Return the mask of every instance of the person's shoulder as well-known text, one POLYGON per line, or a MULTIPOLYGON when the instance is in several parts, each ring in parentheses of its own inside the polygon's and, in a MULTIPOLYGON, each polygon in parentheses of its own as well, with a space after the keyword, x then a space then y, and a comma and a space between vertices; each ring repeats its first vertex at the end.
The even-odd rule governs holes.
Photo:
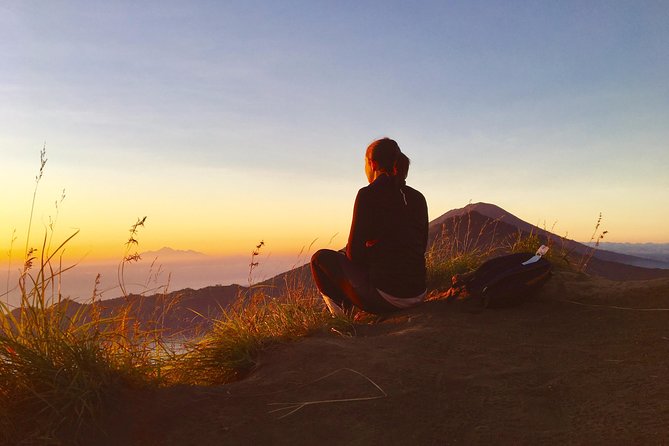
POLYGON ((372 184, 369 184, 359 189, 358 192, 359 195, 369 194, 371 192, 372 188, 372 184))
POLYGON ((359 190, 359 194, 370 195, 381 193, 386 190, 387 190, 390 185, 389 178, 387 175, 382 175, 369 184, 365 186, 359 190))
POLYGON ((405 191, 414 196, 419 197, 424 201, 425 199, 424 195, 419 191, 407 185, 406 185, 402 187, 406 190, 405 191))
POLYGON ((357 197, 356 196, 357 201, 365 200, 369 200, 370 198, 374 193, 374 192, 371 187, 371 184, 368 185, 363 187, 358 190, 357 197))

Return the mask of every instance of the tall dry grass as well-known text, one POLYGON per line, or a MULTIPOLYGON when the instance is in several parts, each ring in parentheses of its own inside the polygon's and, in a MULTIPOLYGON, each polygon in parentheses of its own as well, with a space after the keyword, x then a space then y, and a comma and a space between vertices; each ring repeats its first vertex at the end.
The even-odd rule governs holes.
POLYGON ((426 255, 427 279, 427 285, 428 291, 444 289, 451 287, 451 278, 455 275, 472 271, 489 258, 499 251, 500 247, 496 242, 495 232, 497 221, 491 220, 487 222, 476 232, 472 225, 471 214, 468 213, 455 219, 451 228, 443 225, 440 232, 428 248, 426 255), (490 233, 494 234, 488 240, 484 240, 484 235, 490 233))
POLYGON ((277 297, 270 294, 271 288, 265 285, 254 285, 251 280, 254 268, 259 265, 256 259, 265 242, 260 242, 252 253, 249 271, 249 287, 241 292, 233 306, 223 310, 221 315, 211 321, 212 327, 200 338, 187 343, 184 353, 175 358, 176 366, 172 369, 174 382, 201 385, 219 384, 236 380, 246 376, 255 366, 258 353, 269 346, 281 342, 291 341, 318 331, 332 329, 339 333, 348 330, 353 320, 349 317, 333 317, 325 307, 321 298, 314 286, 306 282, 299 274, 285 275, 281 294, 277 297))
POLYGON ((16 286, 7 291, 19 289, 20 301, 15 308, 6 303, 0 303, 0 444, 78 444, 84 426, 94 425, 106 400, 122 387, 151 385, 161 382, 162 361, 160 335, 157 331, 145 331, 135 324, 131 307, 125 308, 113 316, 102 318, 95 292, 86 306, 62 297, 60 290, 61 276, 75 265, 63 266, 62 254, 66 246, 79 232, 74 232, 53 248, 52 243, 55 230, 55 220, 49 224, 38 248, 31 247, 31 230, 38 187, 47 162, 44 148, 40 154, 40 168, 36 180, 26 238, 25 258, 16 286))
POLYGON ((581 272, 585 272, 592 258, 595 254, 601 243, 608 231, 604 230, 600 230, 602 219, 602 213, 600 212, 597 220, 591 237, 588 243, 591 247, 587 252, 583 254, 578 264, 578 270, 581 272))
POLYGON ((254 367, 258 353, 265 348, 273 344, 293 340, 327 328, 334 328, 340 331, 348 326, 351 322, 343 318, 334 318, 324 309, 321 297, 293 295, 285 298, 274 298, 258 293, 247 301, 241 301, 214 320, 212 328, 200 339, 186 345, 187 351, 177 358, 178 366, 173 369, 173 378, 175 382, 199 385, 207 385, 225 383, 239 379, 247 375, 254 367))

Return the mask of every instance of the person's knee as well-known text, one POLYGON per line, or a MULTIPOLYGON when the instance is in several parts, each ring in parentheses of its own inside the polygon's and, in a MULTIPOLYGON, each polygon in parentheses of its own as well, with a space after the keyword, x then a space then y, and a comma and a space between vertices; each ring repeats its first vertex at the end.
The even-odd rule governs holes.
POLYGON ((328 260, 332 258, 332 254, 336 254, 336 252, 328 249, 320 249, 313 254, 311 258, 311 264, 313 265, 318 264, 329 263, 328 260))
POLYGON ((313 264, 318 263, 318 259, 320 258, 322 249, 317 251, 311 256, 311 258, 310 262, 313 266, 313 264))

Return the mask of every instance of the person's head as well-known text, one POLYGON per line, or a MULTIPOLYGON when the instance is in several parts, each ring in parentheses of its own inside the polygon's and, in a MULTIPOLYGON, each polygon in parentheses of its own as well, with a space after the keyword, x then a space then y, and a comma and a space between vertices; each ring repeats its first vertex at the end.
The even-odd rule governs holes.
POLYGON ((365 159, 365 172, 370 183, 381 174, 393 175, 395 173, 396 163, 401 152, 399 146, 394 140, 387 138, 382 138, 371 143, 367 149, 365 159))

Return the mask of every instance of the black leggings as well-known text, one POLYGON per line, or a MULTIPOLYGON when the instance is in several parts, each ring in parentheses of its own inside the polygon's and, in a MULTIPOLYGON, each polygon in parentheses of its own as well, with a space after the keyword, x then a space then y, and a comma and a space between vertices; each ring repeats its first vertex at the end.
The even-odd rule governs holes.
POLYGON ((314 254, 311 259, 311 269, 317 287, 321 293, 329 298, 345 310, 350 310, 354 305, 370 313, 381 314, 400 310, 387 301, 379 294, 377 288, 370 282, 368 272, 362 267, 352 262, 341 252, 325 249, 321 249, 314 254))

